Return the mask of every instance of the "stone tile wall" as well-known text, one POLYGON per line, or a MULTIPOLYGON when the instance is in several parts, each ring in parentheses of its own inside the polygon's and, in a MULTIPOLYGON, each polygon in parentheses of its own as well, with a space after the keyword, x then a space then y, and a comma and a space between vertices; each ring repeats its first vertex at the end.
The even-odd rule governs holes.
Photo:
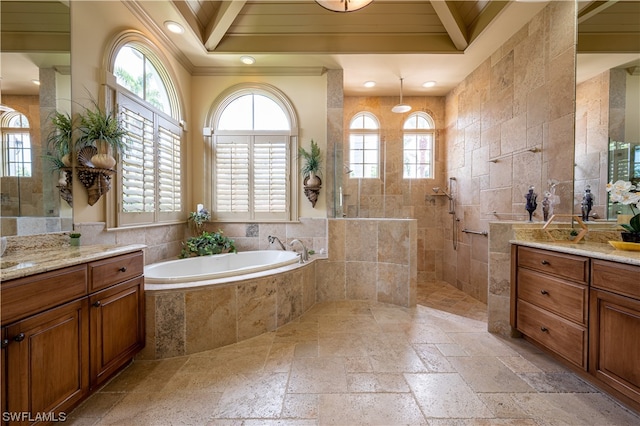
MULTIPOLYGON (((554 209, 556 213, 571 213, 573 207, 575 64, 575 4, 571 2, 550 2, 547 6, 447 95, 445 103, 446 128, 444 135, 447 157, 446 176, 455 176, 459 229, 496 232, 488 223, 503 220, 526 220, 525 195, 530 185, 534 185, 538 194, 544 193, 550 179, 558 180, 557 192, 562 203, 554 209)), ((502 292, 490 290, 502 278, 494 275, 499 269, 490 253, 488 238, 458 232, 459 245, 456 251, 452 250, 450 222, 445 220, 443 255, 444 279, 469 294, 489 304, 489 311, 508 308, 503 299, 491 300, 502 292)), ((536 218, 542 218, 540 206, 536 218)))
POLYGON ((317 301, 344 300, 369 300, 409 307, 415 306, 417 293, 417 220, 397 219, 329 219, 329 256, 317 272, 317 301))

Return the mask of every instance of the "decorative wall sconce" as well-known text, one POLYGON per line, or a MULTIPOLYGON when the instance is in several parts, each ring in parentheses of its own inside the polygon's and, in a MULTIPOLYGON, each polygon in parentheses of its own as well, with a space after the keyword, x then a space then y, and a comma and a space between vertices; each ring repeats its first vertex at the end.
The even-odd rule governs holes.
POLYGON ((98 153, 97 147, 88 146, 81 149, 78 153, 78 165, 76 169, 79 180, 87 190, 88 196, 88 204, 92 206, 98 201, 101 196, 110 190, 111 184, 111 177, 116 171, 112 169, 97 168, 91 161, 91 158, 98 153))

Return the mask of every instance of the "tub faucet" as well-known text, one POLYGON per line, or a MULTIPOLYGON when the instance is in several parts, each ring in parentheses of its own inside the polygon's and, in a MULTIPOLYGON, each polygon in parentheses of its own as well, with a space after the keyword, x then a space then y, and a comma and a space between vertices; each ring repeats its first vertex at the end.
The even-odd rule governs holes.
POLYGON ((302 247, 302 252, 300 255, 300 263, 302 263, 309 260, 308 253, 308 251, 304 244, 299 240, 298 239, 294 239, 288 244, 293 247, 294 243, 299 243, 302 247))
POLYGON ((281 248, 282 250, 286 251, 286 247, 284 245, 279 239, 278 237, 274 236, 268 236, 268 240, 270 244, 274 244, 272 243, 277 242, 281 248))

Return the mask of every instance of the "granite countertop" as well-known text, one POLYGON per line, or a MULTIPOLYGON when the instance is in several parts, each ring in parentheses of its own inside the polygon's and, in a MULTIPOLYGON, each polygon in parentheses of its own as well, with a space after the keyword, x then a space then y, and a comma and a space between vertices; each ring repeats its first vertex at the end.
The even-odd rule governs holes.
POLYGON ((107 245, 91 245, 75 247, 65 246, 35 250, 24 250, 2 255, 1 262, 0 276, 2 281, 10 280, 53 270, 123 254, 133 252, 144 249, 146 246, 142 244, 134 244, 125 246, 107 245))
POLYGON ((635 265, 640 266, 640 251, 628 251, 618 250, 608 244, 591 242, 586 242, 577 244, 562 242, 546 242, 538 241, 512 240, 510 243, 519 245, 577 255, 635 265))

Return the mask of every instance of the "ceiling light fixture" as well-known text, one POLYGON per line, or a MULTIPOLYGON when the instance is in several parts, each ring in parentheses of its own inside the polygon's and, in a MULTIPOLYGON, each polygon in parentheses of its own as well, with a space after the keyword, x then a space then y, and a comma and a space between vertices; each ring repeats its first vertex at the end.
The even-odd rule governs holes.
POLYGON ((177 34, 181 34, 185 31, 183 27, 179 23, 172 21, 165 21, 164 24, 165 28, 171 32, 177 34))
POLYGON ((251 65, 255 63, 256 62, 255 58, 254 58, 250 56, 241 56, 240 59, 241 62, 247 65, 251 65))
POLYGON ((403 103, 403 79, 401 76, 400 81, 400 103, 396 105, 392 108, 392 112, 397 113, 405 113, 411 110, 413 108, 412 107, 408 105, 403 103))
POLYGON ((359 10, 370 4, 374 0, 315 0, 317 4, 328 10, 336 12, 350 12, 359 10))
POLYGON ((436 81, 426 81, 428 82, 424 82, 422 86, 426 88, 428 88, 436 86, 436 81))
POLYGON ((367 81, 363 83, 363 85, 364 87, 371 88, 376 86, 376 82, 374 81, 367 81))

